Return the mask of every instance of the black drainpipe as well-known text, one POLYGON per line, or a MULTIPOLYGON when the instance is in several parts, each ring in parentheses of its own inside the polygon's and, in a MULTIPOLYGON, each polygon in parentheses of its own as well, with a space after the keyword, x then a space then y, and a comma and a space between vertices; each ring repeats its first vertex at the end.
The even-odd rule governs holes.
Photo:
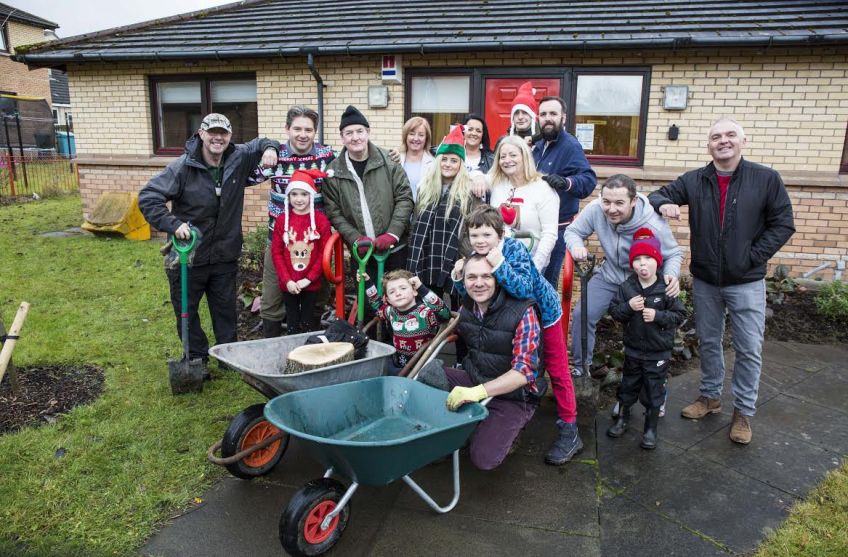
POLYGON ((324 114, 323 95, 324 83, 314 64, 314 57, 312 53, 308 53, 307 64, 312 75, 316 81, 317 85, 317 96, 319 120, 319 143, 323 145, 324 143, 324 114))

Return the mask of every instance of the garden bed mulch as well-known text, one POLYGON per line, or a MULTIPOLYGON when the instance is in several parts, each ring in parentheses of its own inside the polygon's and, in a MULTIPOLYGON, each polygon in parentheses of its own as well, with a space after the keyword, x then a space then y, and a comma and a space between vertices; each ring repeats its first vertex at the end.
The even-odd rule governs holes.
POLYGON ((0 434, 14 432, 25 426, 51 423, 75 407, 94 401, 103 390, 104 375, 101 369, 88 365, 61 364, 30 367, 17 369, 19 390, 13 394, 9 372, 4 377, 0 389, 0 434))

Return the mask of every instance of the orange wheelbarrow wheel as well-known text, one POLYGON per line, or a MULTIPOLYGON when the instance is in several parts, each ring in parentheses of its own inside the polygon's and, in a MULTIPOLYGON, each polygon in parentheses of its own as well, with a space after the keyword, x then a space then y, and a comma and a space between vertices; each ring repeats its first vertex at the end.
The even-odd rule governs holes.
MULTIPOLYGON (((264 416, 264 404, 257 404, 247 408, 233 418, 224 436, 221 448, 222 457, 229 457, 249 448, 280 432, 278 428, 266 420, 264 416)), ((281 459, 288 446, 290 436, 286 436, 234 463, 226 465, 227 470, 234 476, 245 479, 249 479, 268 474, 281 459)))

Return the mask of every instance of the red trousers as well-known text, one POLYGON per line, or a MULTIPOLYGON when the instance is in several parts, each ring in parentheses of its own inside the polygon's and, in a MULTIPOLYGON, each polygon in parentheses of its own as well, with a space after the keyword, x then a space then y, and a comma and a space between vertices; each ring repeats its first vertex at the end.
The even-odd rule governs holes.
POLYGON ((543 329, 543 349, 544 365, 551 380, 552 390, 557 406, 557 412, 560 419, 567 423, 575 423, 577 414, 576 398, 568 361, 568 355, 562 329, 562 318, 555 323, 543 329))

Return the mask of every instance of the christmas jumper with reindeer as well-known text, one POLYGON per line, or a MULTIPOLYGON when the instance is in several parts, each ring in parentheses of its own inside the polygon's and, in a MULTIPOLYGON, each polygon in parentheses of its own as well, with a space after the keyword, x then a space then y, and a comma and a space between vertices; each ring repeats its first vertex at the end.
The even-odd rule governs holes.
POLYGON ((450 319, 450 310, 440 297, 423 285, 419 287, 416 299, 421 300, 410 309, 405 311, 400 311, 378 297, 376 286, 370 285, 366 292, 370 304, 379 318, 386 321, 390 325, 393 335, 393 343, 396 350, 393 360, 396 366, 401 367, 405 365, 425 343, 435 337, 438 332, 440 324, 446 322, 450 319))
POLYGON ((283 292, 288 292, 286 285, 288 281, 296 281, 306 278, 312 282, 303 291, 315 291, 320 289, 321 285, 320 277, 322 273, 322 256, 325 245, 331 234, 330 223, 326 216, 319 211, 315 211, 315 221, 318 237, 310 229, 310 214, 298 214, 290 209, 288 237, 288 243, 284 238, 285 219, 283 214, 278 221, 279 226, 275 226, 271 241, 271 253, 279 281, 280 287, 283 292))

